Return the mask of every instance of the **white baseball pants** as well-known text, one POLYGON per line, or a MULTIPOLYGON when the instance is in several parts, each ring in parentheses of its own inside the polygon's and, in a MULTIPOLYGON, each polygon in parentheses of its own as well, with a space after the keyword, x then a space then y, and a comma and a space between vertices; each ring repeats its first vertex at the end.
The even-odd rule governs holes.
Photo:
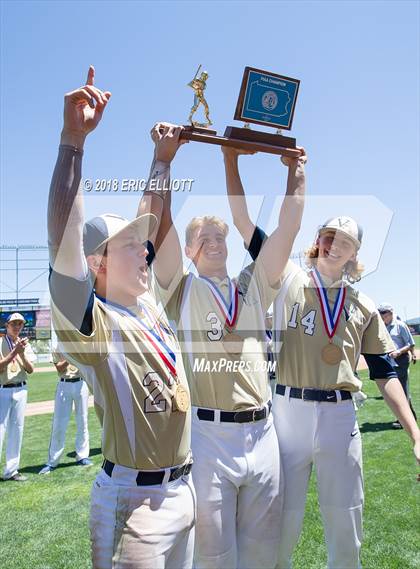
MULTIPOLYGON (((190 474, 175 481, 160 485, 144 486, 131 485, 123 474, 117 482, 101 470, 92 487, 90 525, 93 569, 191 569, 193 561, 195 518, 195 494, 190 474)), ((119 465, 118 470, 137 472, 119 465)))
POLYGON ((194 564, 196 569, 257 569, 274 568, 277 562, 283 490, 277 439, 271 414, 267 419, 251 423, 227 423, 204 421, 197 418, 197 408, 193 408, 192 435, 192 446, 194 461, 192 473, 197 496, 197 522, 194 564))
POLYGON ((359 555, 362 538, 363 483, 362 470, 362 450, 361 437, 352 400, 340 401, 336 403, 304 401, 300 399, 289 398, 289 387, 284 395, 274 395, 273 406, 274 420, 279 442, 284 478, 284 505, 281 519, 279 569, 290 569, 293 550, 299 538, 303 521, 306 498, 309 480, 313 465, 316 471, 319 503, 323 521, 325 537, 328 553, 328 569, 360 569, 359 555))
POLYGON ((10 388, 0 387, 0 460, 1 458, 3 443, 7 435, 6 452, 6 462, 3 476, 5 479, 11 477, 18 472, 23 435, 25 412, 28 391, 26 386, 10 388))
POLYGON ((88 410, 88 402, 89 392, 85 381, 81 381, 75 382, 67 382, 59 381, 56 390, 53 421, 48 460, 47 464, 52 467, 57 466, 64 451, 66 432, 74 403, 77 430, 75 444, 76 456, 76 460, 80 460, 89 456, 88 410))

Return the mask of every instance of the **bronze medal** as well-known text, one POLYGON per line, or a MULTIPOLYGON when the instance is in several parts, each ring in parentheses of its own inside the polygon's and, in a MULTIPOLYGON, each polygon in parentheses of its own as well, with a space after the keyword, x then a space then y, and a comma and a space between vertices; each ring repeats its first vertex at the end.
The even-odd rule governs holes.
POLYGON ((329 365, 336 365, 342 360, 343 356, 343 352, 340 347, 333 343, 330 343, 322 348, 321 355, 323 362, 329 365))
POLYGON ((313 280, 318 297, 321 309, 324 327, 329 339, 329 343, 321 349, 321 355, 322 361, 328 365, 338 365, 343 358, 344 354, 342 348, 333 343, 332 339, 336 333, 344 307, 346 295, 346 289, 343 281, 334 300, 334 309, 331 310, 327 291, 325 288, 320 274, 314 266, 310 273, 313 280))
POLYGON ((223 338, 223 344, 226 351, 230 354, 241 354, 243 350, 243 345, 244 341, 242 337, 235 333, 228 332, 223 338))
POLYGON ((188 391, 181 385, 179 384, 176 388, 174 396, 175 409, 181 412, 186 413, 190 407, 190 399, 188 391))

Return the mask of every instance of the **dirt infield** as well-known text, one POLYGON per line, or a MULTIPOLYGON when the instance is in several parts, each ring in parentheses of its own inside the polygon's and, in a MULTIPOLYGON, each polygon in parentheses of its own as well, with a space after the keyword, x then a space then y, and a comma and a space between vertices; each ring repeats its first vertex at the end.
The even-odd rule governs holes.
POLYGON ((363 356, 360 356, 359 362, 358 363, 357 370, 361 370, 360 371, 367 369, 368 366, 367 365, 365 360, 363 356))
MULTIPOLYGON (((37 402, 27 404, 25 412, 25 416, 29 416, 45 414, 52 413, 54 412, 54 400, 47 401, 37 402)), ((90 396, 88 402, 88 407, 93 407, 94 401, 92 396, 90 396)))
POLYGON ((46 366, 38 367, 34 369, 34 373, 45 372, 57 371, 55 367, 56 366, 48 365, 50 366, 46 366))

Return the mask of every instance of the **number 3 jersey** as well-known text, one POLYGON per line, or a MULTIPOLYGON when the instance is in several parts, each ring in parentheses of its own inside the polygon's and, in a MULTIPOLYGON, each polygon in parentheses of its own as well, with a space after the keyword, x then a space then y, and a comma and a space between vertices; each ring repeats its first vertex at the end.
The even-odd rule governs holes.
POLYGON ((141 470, 152 470, 170 467, 181 464, 187 459, 190 448, 190 411, 182 412, 175 409, 173 400, 178 384, 188 389, 178 343, 166 320, 158 315, 157 309, 151 297, 146 301, 141 296, 141 305, 132 307, 122 307, 94 296, 92 308, 92 324, 90 336, 83 334, 52 304, 53 320, 61 351, 72 361, 76 363, 82 375, 94 393, 95 406, 103 427, 102 448, 104 457, 117 464, 141 470), (163 337, 168 353, 160 355, 162 346, 155 335, 163 337), (165 357, 173 359, 176 373, 170 373, 165 357), (156 334, 150 338, 144 330, 144 323, 156 334))
POLYGON ((160 298, 169 319, 175 322, 178 338, 182 347, 185 368, 190 386, 193 405, 198 407, 236 411, 258 408, 265 404, 270 397, 268 378, 267 348, 265 326, 265 315, 277 292, 268 282, 261 263, 253 263, 242 270, 237 279, 231 281, 228 277, 223 279, 198 277, 191 273, 184 274, 181 267, 168 289, 163 289, 155 279, 156 299, 160 298), (235 293, 236 286, 238 302, 236 318, 233 311, 229 312, 235 293), (233 335, 239 340, 233 350, 225 338, 233 335), (231 326, 225 322, 231 319, 231 326))
MULTIPOLYGON (((354 374, 360 354, 386 354, 393 350, 393 345, 380 316, 372 300, 344 282, 346 291, 344 304, 332 342, 340 348, 342 354, 341 359, 337 364, 329 365, 322 360, 322 349, 330 343, 324 325, 319 296, 313 280, 308 272, 289 261, 283 274, 281 287, 274 303, 274 318, 273 322, 274 342, 274 352, 277 364, 276 369, 278 383, 295 387, 311 387, 321 389, 342 389, 357 392, 363 384, 354 374)), ((333 309, 342 281, 332 283, 323 278, 330 309, 333 309)))

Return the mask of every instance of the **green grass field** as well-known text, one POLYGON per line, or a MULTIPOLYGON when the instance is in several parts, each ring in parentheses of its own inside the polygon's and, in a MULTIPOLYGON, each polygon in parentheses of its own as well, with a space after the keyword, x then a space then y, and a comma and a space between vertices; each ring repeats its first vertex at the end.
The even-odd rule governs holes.
POLYGON ((49 372, 38 372, 28 376, 28 402, 33 403, 42 401, 53 400, 55 396, 55 391, 58 379, 58 375, 54 370, 49 372))
MULTIPOLYGON (((84 569, 90 567, 88 520, 90 486, 101 464, 99 423, 90 409, 90 430, 93 466, 88 469, 76 466, 72 454, 76 426, 72 417, 68 433, 66 454, 60 467, 50 475, 42 477, 37 474, 47 457, 52 414, 26 418, 20 471, 30 477, 26 483, 0 482, 0 569, 84 569)), ((404 432, 391 429, 392 416, 382 400, 374 383, 366 380, 364 389, 369 398, 359 413, 359 422, 363 436, 364 451, 365 493, 364 540, 362 559, 364 569, 417 569, 420 565, 417 528, 419 527, 418 500, 419 487, 415 480, 417 471, 409 440, 404 432)), ((294 556, 294 569, 316 569, 325 567, 326 555, 314 483, 312 479, 302 536, 294 556)), ((35 401, 54 398, 56 378, 53 372, 35 374, 30 381, 30 400, 35 401)), ((413 398, 418 410, 420 389, 420 362, 411 368, 411 386, 413 398)))

